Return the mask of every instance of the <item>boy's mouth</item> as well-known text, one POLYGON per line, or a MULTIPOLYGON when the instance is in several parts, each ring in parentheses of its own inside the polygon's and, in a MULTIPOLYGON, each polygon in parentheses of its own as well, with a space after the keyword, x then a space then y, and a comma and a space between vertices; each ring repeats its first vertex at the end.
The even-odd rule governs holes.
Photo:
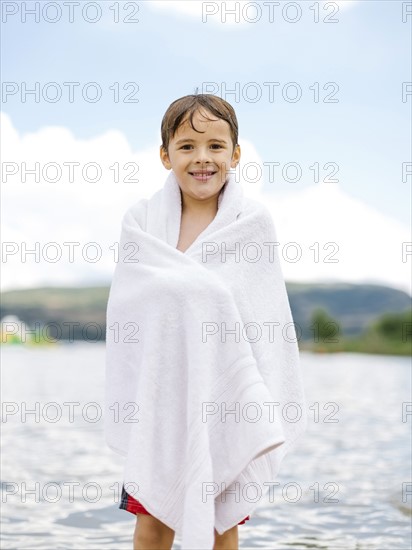
POLYGON ((194 172, 189 172, 189 174, 193 176, 196 180, 201 181, 206 181, 210 179, 213 175, 217 173, 217 171, 196 171, 194 172))

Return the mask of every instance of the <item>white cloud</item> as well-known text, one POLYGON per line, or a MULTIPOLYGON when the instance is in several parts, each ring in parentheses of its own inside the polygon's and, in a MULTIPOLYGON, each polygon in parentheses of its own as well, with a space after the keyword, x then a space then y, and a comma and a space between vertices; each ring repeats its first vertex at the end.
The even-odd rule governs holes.
MULTIPOLYGON (((272 212, 282 252, 284 276, 287 280, 315 282, 320 280, 343 281, 358 283, 364 282, 388 285, 401 289, 411 294, 411 273, 412 255, 406 257, 406 262, 401 261, 403 244, 411 241, 409 229, 366 204, 346 194, 337 183, 319 183, 301 191, 277 197, 266 197, 265 202, 272 212), (298 253, 303 254, 298 262, 288 261, 287 253, 292 261, 298 253), (295 241, 299 246, 287 244, 295 241), (329 260, 338 260, 335 264, 329 260)), ((412 245, 408 249, 412 253, 412 245)))
MULTIPOLYGON (((284 6, 289 2, 274 2, 270 3, 254 2, 247 0, 228 1, 218 0, 211 1, 197 0, 148 0, 146 5, 158 11, 170 12, 187 17, 191 17, 205 23, 210 22, 218 26, 222 29, 228 29, 233 30, 242 26, 258 23, 260 21, 279 21, 282 16, 284 6)), ((339 11, 352 7, 359 2, 356 0, 324 0, 322 6, 325 10, 324 15, 328 14, 335 17, 333 3, 339 7, 339 11)), ((292 18, 298 17, 297 9, 291 7, 287 17, 292 18)), ((303 14, 302 2, 298 4, 303 14)))
MULTIPOLYGON (((112 130, 89 140, 80 140, 64 127, 48 127, 20 136, 5 113, 0 113, 2 133, 3 185, 2 199, 3 243, 16 242, 17 254, 3 258, 2 289, 21 288, 50 284, 54 286, 103 284, 109 282, 114 268, 113 251, 109 248, 119 239, 121 217, 128 207, 142 197, 149 197, 163 185, 168 173, 163 167, 159 158, 160 135, 154 135, 147 140, 154 144, 142 151, 134 152, 122 132, 112 130), (68 169, 59 183, 34 183, 33 176, 27 175, 26 183, 20 183, 23 161, 31 169, 37 161, 42 169, 48 163, 79 162, 74 183, 68 181, 68 169), (29 254, 25 263, 20 260, 24 242, 30 250, 39 242, 40 251, 47 252, 45 244, 52 241, 59 244, 64 258, 55 263, 40 257, 36 263, 29 254), (120 168, 127 163, 139 164, 138 183, 113 182, 113 172, 110 168, 118 161, 120 168), (103 177, 100 182, 88 183, 82 178, 81 169, 90 162, 100 163, 103 177), (78 250, 90 242, 97 242, 101 248, 103 258, 95 263, 87 261, 78 250), (74 262, 68 261, 68 247, 63 242, 80 242, 82 247, 76 248, 74 262), (6 166, 18 168, 19 172, 5 181, 4 170, 6 166)), ((385 284, 410 291, 411 257, 407 263, 402 262, 402 242, 411 241, 406 228, 365 204, 348 196, 337 184, 319 184, 294 193, 279 195, 262 194, 262 183, 243 182, 245 194, 265 203, 272 212, 283 256, 282 265, 286 280, 305 281, 337 280, 357 282, 370 281, 385 284), (325 257, 332 249, 322 250, 326 242, 335 242, 340 249, 331 259, 337 258, 339 263, 325 263, 325 257), (297 242, 303 257, 296 263, 286 260, 288 251, 292 260, 297 248, 286 243, 297 242), (313 244, 319 243, 319 262, 315 262, 313 244)), ((262 165, 262 161, 252 143, 241 139, 242 157, 240 172, 245 164, 254 163, 262 165)), ((246 177, 254 177, 252 171, 246 173, 246 177)), ((48 173, 49 178, 53 176, 52 166, 48 173)))
MULTIPOLYGON (((148 142, 155 144, 142 151, 134 152, 123 134, 115 129, 89 140, 77 139, 68 129, 61 127, 44 127, 35 132, 19 136, 8 115, 0 112, 0 123, 2 130, 2 178, 3 184, 2 199, 3 243, 17 243, 8 246, 7 250, 16 252, 7 256, 7 262, 3 263, 2 289, 31 287, 43 284, 58 285, 92 284, 96 280, 108 281, 114 268, 112 244, 118 241, 122 215, 130 205, 143 197, 149 197, 163 185, 168 173, 162 165, 159 157, 160 135, 148 136, 148 142), (47 253, 47 243, 58 242, 63 253, 62 260, 55 263, 29 255, 23 265, 21 258, 25 246, 31 251, 38 241, 41 252, 47 253), (77 251, 89 242, 98 242, 102 251, 102 259, 95 263, 89 262, 77 251), (100 164, 102 176, 100 181, 89 183, 86 178, 94 178, 96 171, 91 165, 84 178, 81 171, 91 162, 100 164), (23 162, 28 170, 33 170, 37 161, 39 167, 41 183, 35 183, 35 176, 27 173, 26 182, 22 184, 23 162), (68 242, 80 242, 82 247, 76 248, 75 262, 68 262, 68 242), (140 168, 133 177, 139 179, 138 183, 122 181, 136 165, 140 168), (81 165, 74 168, 75 180, 70 183, 68 163, 76 162, 81 165), (56 177, 56 169, 50 163, 58 164, 61 170, 61 180, 54 183, 47 181, 56 177), (119 165, 120 181, 114 183, 114 163, 119 165), (127 170, 121 169, 129 163, 127 170), (47 178, 41 178, 43 172, 47 178), (16 174, 8 173, 15 170, 16 174)), ((243 157, 249 162, 256 158, 254 146, 242 140, 243 157)), ((251 195, 258 193, 259 186, 251 183, 248 187, 251 195)))
POLYGON ((176 12, 180 14, 187 15, 194 17, 201 17, 202 13, 202 6, 203 2, 200 0, 193 0, 189 1, 185 0, 148 0, 147 5, 155 9, 165 11, 171 11, 176 12))
POLYGON ((159 11, 172 12, 180 15, 194 18, 199 22, 216 24, 220 29, 235 29, 259 19, 259 16, 266 15, 269 17, 269 9, 258 2, 250 2, 246 0, 228 1, 217 0, 212 1, 196 0, 148 0, 147 5, 159 11))
MULTIPOLYGON (((354 5, 358 3, 359 0, 333 0, 334 3, 338 5, 339 9, 340 10, 341 10, 354 7, 354 5)), ((330 3, 330 0, 324 0, 324 4, 330 3)))

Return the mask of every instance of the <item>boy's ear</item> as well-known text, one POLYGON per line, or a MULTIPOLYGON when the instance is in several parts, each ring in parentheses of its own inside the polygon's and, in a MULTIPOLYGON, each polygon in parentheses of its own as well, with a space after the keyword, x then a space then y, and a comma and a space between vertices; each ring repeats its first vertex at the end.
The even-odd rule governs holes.
POLYGON ((231 162, 231 168, 235 168, 236 167, 240 160, 241 154, 241 150, 239 145, 237 144, 233 152, 231 162))
POLYGON ((171 169, 171 165, 169 157, 167 152, 163 147, 163 145, 161 145, 160 148, 160 158, 162 163, 165 168, 169 170, 171 169))

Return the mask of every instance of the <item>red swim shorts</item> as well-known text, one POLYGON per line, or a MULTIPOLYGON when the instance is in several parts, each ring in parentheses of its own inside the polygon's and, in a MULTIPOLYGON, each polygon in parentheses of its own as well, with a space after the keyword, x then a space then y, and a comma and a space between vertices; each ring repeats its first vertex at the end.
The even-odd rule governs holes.
MULTIPOLYGON (((140 502, 136 500, 129 494, 125 490, 124 486, 123 484, 121 499, 119 507, 121 509, 123 509, 134 514, 138 514, 138 513, 142 514, 151 515, 143 506, 140 502)), ((251 518, 248 516, 238 524, 240 525, 243 524, 251 518)))

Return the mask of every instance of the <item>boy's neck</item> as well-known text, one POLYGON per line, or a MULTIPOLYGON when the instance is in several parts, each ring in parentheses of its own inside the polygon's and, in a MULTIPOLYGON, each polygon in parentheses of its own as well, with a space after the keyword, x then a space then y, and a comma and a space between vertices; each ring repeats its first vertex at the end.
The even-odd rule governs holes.
POLYGON ((186 196, 181 193, 182 205, 182 215, 188 216, 204 217, 215 216, 218 210, 218 200, 219 194, 208 199, 203 201, 196 200, 186 196))

